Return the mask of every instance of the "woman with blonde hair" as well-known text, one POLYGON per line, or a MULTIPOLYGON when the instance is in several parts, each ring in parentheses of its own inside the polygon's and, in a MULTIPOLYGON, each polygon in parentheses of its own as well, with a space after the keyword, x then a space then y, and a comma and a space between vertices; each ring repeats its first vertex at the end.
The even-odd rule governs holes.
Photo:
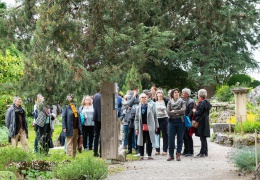
POLYGON ((41 95, 43 94, 38 93, 40 94, 37 94, 34 107, 33 110, 33 116, 34 120, 32 126, 33 124, 36 135, 34 143, 34 152, 38 152, 38 127, 35 123, 35 119, 36 120, 38 116, 38 112, 37 108, 39 105, 44 99, 45 98, 41 95))
POLYGON ((93 105, 93 101, 90 96, 86 95, 88 96, 84 96, 82 100, 81 105, 79 109, 79 113, 81 113, 84 117, 84 124, 82 124, 83 140, 83 147, 86 151, 87 149, 87 144, 89 149, 89 150, 93 150, 92 149, 94 134, 94 125, 93 116, 94 112, 93 105))

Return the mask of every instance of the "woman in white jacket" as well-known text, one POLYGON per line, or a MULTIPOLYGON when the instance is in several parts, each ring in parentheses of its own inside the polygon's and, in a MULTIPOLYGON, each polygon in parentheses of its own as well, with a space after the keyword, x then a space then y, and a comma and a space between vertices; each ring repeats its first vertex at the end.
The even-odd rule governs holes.
POLYGON ((144 159, 144 143, 146 143, 146 147, 148 155, 148 160, 152 160, 153 158, 151 157, 152 151, 152 143, 155 143, 155 133, 157 129, 159 126, 156 114, 156 111, 153 105, 147 103, 147 96, 143 93, 139 96, 140 102, 139 106, 136 109, 135 121, 135 125, 136 135, 138 135, 137 141, 137 145, 139 146, 140 157, 139 161, 144 159))

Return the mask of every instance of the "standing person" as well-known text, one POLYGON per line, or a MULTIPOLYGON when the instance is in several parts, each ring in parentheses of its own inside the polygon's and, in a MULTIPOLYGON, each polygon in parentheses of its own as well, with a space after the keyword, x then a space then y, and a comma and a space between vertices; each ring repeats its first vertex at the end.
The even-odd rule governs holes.
POLYGON ((132 90, 133 94, 133 95, 127 103, 129 107, 130 111, 129 125, 128 134, 128 152, 127 150, 126 154, 131 154, 132 152, 132 148, 135 148, 136 150, 136 154, 139 154, 138 149, 139 148, 131 146, 134 145, 132 144, 136 145, 136 141, 137 137, 135 137, 135 126, 134 122, 136 113, 136 107, 138 106, 139 102, 139 93, 138 95, 139 89, 137 88, 132 90))
POLYGON ((152 99, 152 95, 151 90, 143 90, 143 93, 146 94, 147 98, 147 103, 153 105, 155 109, 156 104, 154 100, 152 99))
POLYGON ((128 105, 127 103, 128 99, 130 99, 133 94, 132 93, 131 95, 132 91, 128 91, 126 95, 124 96, 124 100, 122 101, 123 107, 122 105, 122 110, 123 110, 121 115, 122 117, 122 122, 124 137, 123 144, 123 148, 126 149, 128 145, 128 128, 129 130, 128 124, 131 110, 130 110, 128 105))
POLYGON ((11 138, 11 141, 12 145, 16 147, 18 144, 18 139, 20 139, 21 144, 24 149, 27 150, 28 150, 27 138, 28 138, 28 127, 26 119, 26 113, 22 106, 21 107, 22 101, 23 100, 19 97, 14 97, 13 99, 13 103, 7 111, 5 115, 5 124, 9 131, 9 138, 11 138))
POLYGON ((211 108, 211 106, 210 102, 205 99, 207 96, 207 91, 204 89, 200 89, 198 92, 198 99, 199 99, 197 108, 195 108, 192 110, 195 115, 195 119, 194 120, 198 122, 199 120, 199 125, 195 132, 195 135, 200 137, 201 145, 200 153, 195 156, 198 157, 203 157, 208 156, 208 154, 207 137, 210 137, 210 133, 209 116, 209 112, 211 108))
MULTIPOLYGON (((163 92, 161 89, 158 89, 156 93, 157 98, 156 105, 156 112, 158 120, 159 126, 158 131, 155 133, 160 135, 160 132, 162 132, 163 144, 163 151, 162 155, 164 156, 167 155, 168 143, 168 118, 167 109, 168 99, 164 97, 163 92)), ((157 150, 156 151, 155 155, 159 155, 160 153, 160 147, 155 149, 157 150)))
POLYGON ((71 156, 75 157, 76 156, 77 140, 79 135, 82 135, 82 128, 81 123, 80 116, 76 108, 76 106, 74 103, 74 96, 73 94, 69 94, 66 99, 68 102, 68 103, 63 110, 62 115, 62 126, 63 130, 66 134, 66 154, 69 156, 71 156))
POLYGON ((146 148, 148 156, 148 160, 152 160, 153 158, 151 157, 152 151, 152 143, 155 143, 155 133, 157 129, 159 126, 157 118, 155 109, 152 105, 147 103, 147 98, 146 96, 143 92, 139 97, 141 103, 140 104, 136 109, 135 124, 136 135, 138 135, 137 141, 137 145, 139 146, 140 157, 139 160, 143 160, 144 158, 144 143, 146 143, 146 148))
MULTIPOLYGON (((187 88, 184 88, 182 91, 182 96, 184 101, 186 101, 186 105, 185 116, 189 116, 190 119, 192 119, 193 112, 192 111, 195 106, 195 104, 194 100, 190 98, 191 90, 187 88)), ((189 132, 190 128, 185 127, 184 140, 184 150, 182 154, 183 155, 188 156, 192 156, 194 152, 193 147, 193 141, 192 136, 189 135, 189 132)))
MULTIPOLYGON (((101 96, 100 92, 99 92, 95 94, 93 98, 93 104, 94 112, 93 116, 94 126, 95 135, 94 133, 94 147, 93 152, 94 150, 94 156, 99 157, 98 152, 99 141, 100 137, 101 129, 101 96)), ((100 158, 101 156, 101 142, 100 144, 100 158)))
POLYGON ((156 94, 157 88, 154 86, 152 86, 151 89, 150 93, 151 91, 151 100, 155 102, 156 100, 156 94))
POLYGON ((169 151, 169 157, 166 161, 170 161, 174 159, 175 139, 176 133, 177 135, 177 149, 176 156, 177 162, 181 160, 180 156, 182 148, 183 142, 183 137, 185 129, 185 125, 183 115, 185 114, 186 106, 186 102, 182 100, 179 96, 179 90, 180 89, 176 88, 171 91, 171 98, 167 106, 167 111, 169 118, 168 127, 168 131, 169 151))
POLYGON ((81 103, 82 104, 79 109, 79 113, 82 113, 84 116, 84 124, 82 125, 83 137, 83 147, 86 151, 87 150, 87 146, 89 143, 89 150, 90 150, 94 149, 92 148, 94 135, 94 123, 93 119, 94 109, 93 107, 92 100, 90 97, 91 96, 84 96, 81 103))
POLYGON ((43 101, 44 97, 43 98, 42 94, 37 94, 35 103, 33 111, 33 114, 34 120, 32 125, 34 126, 35 134, 36 134, 34 144, 34 152, 38 152, 38 126, 39 125, 35 124, 35 120, 36 120, 38 116, 38 112, 37 108, 42 101, 43 101))

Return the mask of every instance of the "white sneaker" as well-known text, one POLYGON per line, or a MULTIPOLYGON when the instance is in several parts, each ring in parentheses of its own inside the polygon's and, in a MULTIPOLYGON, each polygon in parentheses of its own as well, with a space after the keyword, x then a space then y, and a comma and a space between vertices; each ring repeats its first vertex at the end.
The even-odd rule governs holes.
POLYGON ((140 156, 140 153, 133 155, 135 157, 140 156))

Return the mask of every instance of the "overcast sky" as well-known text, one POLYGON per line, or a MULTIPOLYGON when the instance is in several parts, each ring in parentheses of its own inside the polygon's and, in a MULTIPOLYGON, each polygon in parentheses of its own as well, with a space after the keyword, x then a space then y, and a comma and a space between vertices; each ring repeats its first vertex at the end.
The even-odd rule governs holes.
MULTIPOLYGON (((249 72, 248 74, 255 79, 259 80, 260 82, 260 69, 258 70, 253 71, 255 72, 249 72)), ((5 2, 6 2, 7 6, 14 6, 16 1, 14 0, 0 0, 0 1, 5 2)), ((260 49, 256 51, 254 53, 254 57, 260 64, 260 49)))

